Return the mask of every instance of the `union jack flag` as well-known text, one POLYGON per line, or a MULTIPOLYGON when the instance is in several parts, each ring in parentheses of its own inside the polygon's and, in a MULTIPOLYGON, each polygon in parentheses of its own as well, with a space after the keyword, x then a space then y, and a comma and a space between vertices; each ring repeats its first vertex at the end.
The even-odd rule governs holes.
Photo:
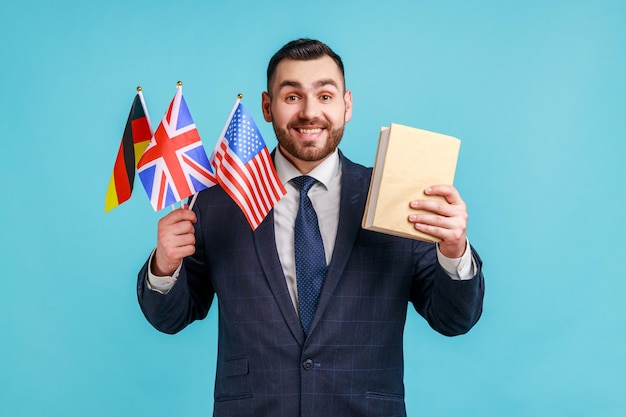
POLYGON ((157 211, 167 206, 175 203, 216 184, 215 175, 202 144, 201 140, 186 103, 182 94, 182 86, 179 84, 175 95, 164 117, 155 132, 137 166, 139 177, 147 193, 153 208, 157 211))
POLYGON ((243 105, 237 100, 230 116, 216 146, 212 159, 217 181, 242 210, 252 229, 255 230, 267 215, 277 201, 285 195, 286 191, 275 170, 271 157, 263 139, 254 121, 243 105))

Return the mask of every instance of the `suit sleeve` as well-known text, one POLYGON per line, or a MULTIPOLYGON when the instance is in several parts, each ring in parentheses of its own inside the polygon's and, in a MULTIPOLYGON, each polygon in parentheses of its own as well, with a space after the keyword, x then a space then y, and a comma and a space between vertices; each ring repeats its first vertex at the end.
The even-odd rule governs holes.
POLYGON ((196 251, 193 255, 184 259, 177 281, 166 295, 148 288, 147 282, 149 259, 143 266, 138 274, 137 291, 139 305, 146 319, 158 330, 165 333, 172 334, 179 332, 192 322, 206 317, 211 306, 215 292, 211 284, 209 275, 207 271, 209 270, 203 248, 200 212, 196 211, 198 217, 195 225, 196 251))
POLYGON ((482 314, 484 294, 484 279, 482 271, 482 262, 478 254, 472 246, 471 251, 477 267, 476 274, 469 280, 453 280, 442 268, 437 261, 434 252, 434 245, 427 244, 417 241, 414 245, 415 271, 411 291, 411 300, 417 312, 424 317, 433 329, 446 336, 454 336, 466 333, 476 324, 482 314))

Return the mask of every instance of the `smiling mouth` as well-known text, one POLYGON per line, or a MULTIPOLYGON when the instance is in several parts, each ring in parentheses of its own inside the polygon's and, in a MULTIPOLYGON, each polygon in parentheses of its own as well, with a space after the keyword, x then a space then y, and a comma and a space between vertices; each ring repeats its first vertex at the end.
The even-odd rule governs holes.
POLYGON ((322 128, 296 128, 297 131, 302 134, 316 134, 321 132, 322 130, 322 128))

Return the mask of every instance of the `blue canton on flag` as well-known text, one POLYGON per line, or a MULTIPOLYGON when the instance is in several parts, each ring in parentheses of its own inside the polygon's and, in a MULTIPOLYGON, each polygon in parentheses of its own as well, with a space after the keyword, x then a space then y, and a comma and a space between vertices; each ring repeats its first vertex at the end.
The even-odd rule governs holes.
POLYGON ((266 146, 257 127, 247 110, 240 104, 237 108, 233 116, 224 136, 227 139, 229 148, 237 155, 243 164, 247 163, 266 146))

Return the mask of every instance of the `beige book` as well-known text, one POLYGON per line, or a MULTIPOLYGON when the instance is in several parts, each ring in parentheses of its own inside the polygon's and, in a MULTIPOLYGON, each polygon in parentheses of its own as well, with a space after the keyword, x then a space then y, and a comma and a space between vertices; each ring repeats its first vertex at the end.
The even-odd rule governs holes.
POLYGON ((423 192, 427 187, 440 184, 453 184, 460 145, 460 140, 450 136, 392 123, 389 128, 382 127, 365 211, 362 223, 364 229, 398 236, 438 243, 440 239, 415 230, 414 225, 407 220, 410 214, 424 212, 409 207, 409 202, 416 199, 445 200, 439 196, 427 196, 423 192))

